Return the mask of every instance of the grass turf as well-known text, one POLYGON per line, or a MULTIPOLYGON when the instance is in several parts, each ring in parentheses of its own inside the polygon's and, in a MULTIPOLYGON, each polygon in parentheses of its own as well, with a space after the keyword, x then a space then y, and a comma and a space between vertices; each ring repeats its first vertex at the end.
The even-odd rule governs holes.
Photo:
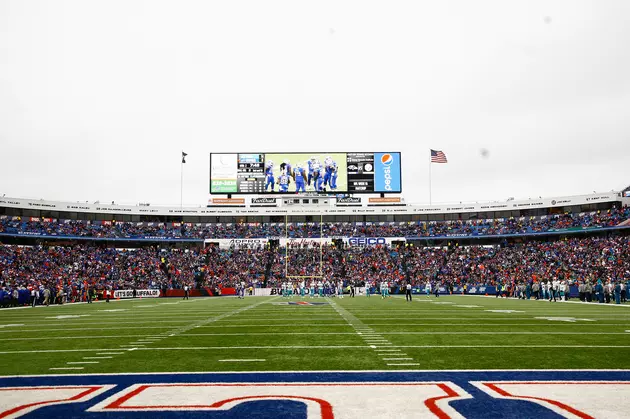
POLYGON ((317 306, 275 305, 286 300, 279 297, 233 298, 209 298, 184 301, 173 299, 149 299, 44 307, 0 311, 0 375, 66 373, 236 371, 452 369, 571 369, 624 368, 630 350, 630 306, 607 306, 462 296, 434 297, 415 296, 411 304, 399 297, 385 299, 361 297, 325 300, 329 304, 317 306))

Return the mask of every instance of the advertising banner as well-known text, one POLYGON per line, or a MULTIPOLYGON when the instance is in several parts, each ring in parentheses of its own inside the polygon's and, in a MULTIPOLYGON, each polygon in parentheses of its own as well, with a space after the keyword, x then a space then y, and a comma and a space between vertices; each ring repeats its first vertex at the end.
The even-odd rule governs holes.
MULTIPOLYGON (((160 290, 154 289, 143 289, 141 290, 135 290, 135 298, 156 298, 160 296, 160 290)), ((114 293, 114 298, 119 299, 134 298, 134 290, 115 290, 114 293)))

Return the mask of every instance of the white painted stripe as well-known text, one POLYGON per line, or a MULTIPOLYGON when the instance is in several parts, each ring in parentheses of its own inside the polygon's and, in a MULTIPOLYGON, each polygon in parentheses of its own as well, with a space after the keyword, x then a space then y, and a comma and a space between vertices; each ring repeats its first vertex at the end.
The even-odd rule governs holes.
POLYGON ((91 359, 111 359, 114 357, 110 356, 102 356, 98 357, 84 357, 82 358, 86 360, 91 359))
POLYGON ((135 337, 137 336, 123 335, 114 335, 96 336, 92 336, 86 335, 84 336, 57 336, 35 337, 8 338, 1 339, 4 341, 16 341, 39 340, 58 340, 81 339, 101 339, 108 338, 117 339, 135 337))
POLYGON ((85 368, 83 367, 57 367, 53 368, 49 368, 49 370, 82 370, 85 368))
POLYGON ((420 363, 387 363, 388 366, 411 366, 420 365, 420 363))
POLYGON ((123 352, 104 352, 100 353, 96 353, 96 355, 120 355, 125 353, 123 352))
POLYGON ((79 361, 75 362, 67 362, 68 365, 72 365, 89 364, 98 364, 101 362, 97 361, 79 361))
POLYGON ((404 358, 382 358, 382 359, 387 361, 398 360, 413 360, 413 358, 406 358, 402 357, 404 358))
POLYGON ((264 362, 267 360, 265 359, 221 359, 223 360, 219 360, 219 362, 264 362))

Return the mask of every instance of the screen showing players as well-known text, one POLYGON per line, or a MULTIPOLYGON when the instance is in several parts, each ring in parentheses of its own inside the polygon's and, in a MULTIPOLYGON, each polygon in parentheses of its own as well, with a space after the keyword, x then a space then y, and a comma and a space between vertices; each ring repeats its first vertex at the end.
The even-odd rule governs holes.
POLYGON ((220 154, 214 153, 210 155, 210 194, 247 194, 316 192, 329 193, 401 193, 401 158, 399 152, 358 152, 356 153, 230 153, 220 154))

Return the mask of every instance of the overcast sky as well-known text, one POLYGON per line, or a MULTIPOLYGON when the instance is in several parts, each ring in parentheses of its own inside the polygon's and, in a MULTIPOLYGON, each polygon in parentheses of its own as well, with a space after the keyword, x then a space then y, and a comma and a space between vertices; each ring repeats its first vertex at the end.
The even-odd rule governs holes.
POLYGON ((433 202, 496 200, 610 191, 630 183, 630 0, 560 1, 340 1, 157 1, 58 1, 0 0, 0 195, 63 200, 137 202, 180 204, 180 150, 189 154, 184 170, 184 204, 205 205, 208 195, 210 151, 402 151, 403 193, 408 202, 428 203, 429 147, 445 151, 450 163, 433 166, 433 202), (488 149, 487 159, 479 150, 488 149))

